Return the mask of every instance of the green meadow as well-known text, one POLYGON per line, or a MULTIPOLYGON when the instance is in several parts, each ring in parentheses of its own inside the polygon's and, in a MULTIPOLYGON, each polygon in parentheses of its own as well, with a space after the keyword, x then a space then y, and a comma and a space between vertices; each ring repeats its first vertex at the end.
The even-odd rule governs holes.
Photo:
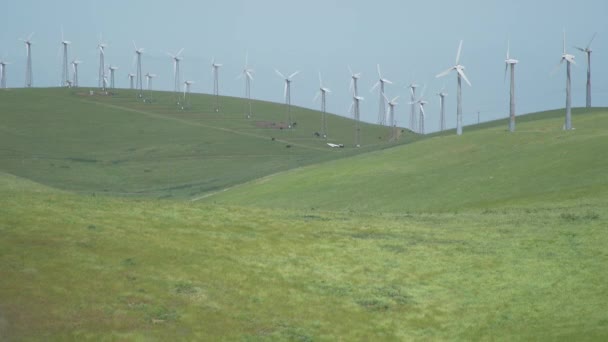
MULTIPOLYGON (((608 109, 575 110, 573 132, 561 132, 562 111, 533 114, 518 119, 517 133, 509 134, 503 121, 465 128, 465 135, 457 137, 450 132, 421 137, 405 132, 398 142, 387 142, 388 129, 365 124, 362 149, 353 148, 353 124, 347 119, 330 116, 330 142, 346 143, 345 149, 327 149, 325 141, 311 135, 320 123, 320 113, 296 108, 297 128, 293 131, 264 127, 243 117, 244 101, 222 97, 222 114, 212 113, 213 98, 205 95, 192 96, 192 108, 183 112, 171 107, 171 93, 155 93, 153 104, 138 103, 128 90, 111 97, 80 95, 76 89, 35 89, 0 93, 0 340, 234 340, 255 341, 278 340, 606 340, 608 336, 608 218, 607 134, 608 109)), ((284 113, 280 105, 255 101, 253 121, 280 122, 284 113)))

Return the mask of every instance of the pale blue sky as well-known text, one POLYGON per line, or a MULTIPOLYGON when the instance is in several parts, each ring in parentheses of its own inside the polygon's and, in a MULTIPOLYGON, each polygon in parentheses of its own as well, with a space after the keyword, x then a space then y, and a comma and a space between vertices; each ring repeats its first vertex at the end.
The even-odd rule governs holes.
POLYGON ((476 122, 478 109, 483 120, 505 117, 508 111, 508 82, 502 82, 507 41, 510 36, 512 56, 520 60, 517 70, 517 112, 522 113, 563 107, 565 102, 565 70, 549 75, 561 57, 563 28, 567 30, 567 48, 577 57, 578 67, 573 69, 573 105, 584 106, 586 59, 571 46, 586 45, 594 32, 598 34, 593 44, 593 97, 595 106, 608 106, 608 2, 604 0, 586 0, 575 2, 562 0, 462 1, 328 1, 234 0, 220 1, 66 0, 46 1, 21 0, 5 3, 0 33, 0 56, 13 63, 7 69, 8 87, 23 87, 26 49, 18 39, 34 31, 33 62, 35 86, 54 86, 59 83, 61 68, 59 49, 62 25, 67 39, 71 40, 70 59, 77 57, 85 62, 80 67, 80 82, 84 87, 97 85, 98 56, 95 48, 100 32, 108 43, 106 62, 118 65, 117 86, 128 86, 126 74, 132 71, 132 39, 147 50, 143 60, 143 71, 158 74, 154 88, 172 90, 172 62, 164 51, 176 51, 183 47, 182 79, 196 80, 192 91, 210 93, 212 89, 210 61, 213 56, 225 66, 220 71, 221 94, 243 97, 244 81, 236 79, 244 64, 245 51, 249 51, 249 62, 256 72, 251 94, 256 98, 277 102, 283 102, 283 82, 274 74, 273 67, 287 74, 300 69, 292 87, 292 104, 318 109, 319 104, 311 102, 318 87, 318 71, 322 72, 326 86, 332 90, 328 102, 328 111, 346 116, 350 103, 348 65, 364 74, 360 83, 360 93, 366 100, 362 105, 362 116, 365 121, 376 122, 379 96, 368 91, 377 79, 376 64, 380 64, 385 77, 396 83, 385 90, 389 97, 401 95, 396 113, 401 125, 406 125, 409 112, 409 92, 404 86, 414 80, 427 86, 427 128, 434 131, 438 125, 438 98, 434 95, 445 83, 448 94, 446 108, 448 127, 455 127, 455 106, 456 79, 454 75, 438 80, 435 75, 453 65, 459 40, 464 40, 461 62, 474 87, 464 87, 463 104, 465 123, 476 122))

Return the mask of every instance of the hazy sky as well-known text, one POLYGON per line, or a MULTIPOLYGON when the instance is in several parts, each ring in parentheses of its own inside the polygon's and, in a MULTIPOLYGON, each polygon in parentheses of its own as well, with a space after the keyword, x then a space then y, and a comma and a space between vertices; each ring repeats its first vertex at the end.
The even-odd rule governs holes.
POLYGON ((34 82, 36 87, 59 85, 61 73, 60 39, 63 25, 66 40, 71 40, 70 60, 76 57, 84 61, 79 70, 81 87, 97 85, 98 55, 96 48, 100 33, 108 44, 105 62, 118 66, 116 86, 128 87, 127 74, 133 71, 133 40, 146 51, 142 64, 143 71, 159 74, 153 88, 168 90, 173 88, 172 62, 164 51, 175 52, 183 47, 182 79, 194 80, 193 91, 212 93, 211 57, 224 64, 220 71, 220 88, 223 95, 244 96, 244 82, 235 78, 242 70, 248 50, 250 64, 255 70, 252 97, 283 103, 283 81, 272 71, 275 67, 286 74, 301 70, 292 85, 292 104, 317 109, 320 104, 312 102, 319 85, 318 72, 323 74, 325 86, 333 90, 328 99, 328 111, 346 116, 350 105, 348 64, 363 75, 360 81, 360 95, 366 97, 362 107, 362 119, 375 123, 378 115, 378 95, 369 91, 377 79, 376 64, 381 64, 383 76, 396 83, 385 90, 389 97, 401 95, 396 115, 401 125, 407 125, 409 114, 409 91, 404 87, 414 80, 427 86, 427 129, 434 130, 438 127, 438 99, 436 94, 445 83, 448 94, 446 111, 448 127, 455 127, 456 75, 436 80, 435 75, 453 65, 459 40, 464 40, 461 61, 473 86, 463 88, 463 108, 466 124, 477 122, 477 111, 481 112, 482 121, 506 116, 508 111, 508 82, 503 81, 507 41, 510 36, 512 57, 520 60, 516 70, 517 112, 521 113, 565 107, 565 67, 552 76, 551 72, 560 59, 562 51, 562 29, 567 29, 567 51, 576 55, 578 66, 573 69, 573 105, 584 106, 586 59, 573 46, 585 46, 595 31, 598 35, 593 43, 593 97, 595 106, 608 106, 608 1, 602 0, 534 0, 488 1, 484 0, 370 1, 353 0, 335 1, 237 0, 211 1, 178 0, 172 1, 60 0, 48 1, 20 0, 4 4, 0 35, 0 57, 13 63, 7 67, 8 87, 23 87, 25 72, 25 47, 18 39, 34 31, 33 60, 34 82))

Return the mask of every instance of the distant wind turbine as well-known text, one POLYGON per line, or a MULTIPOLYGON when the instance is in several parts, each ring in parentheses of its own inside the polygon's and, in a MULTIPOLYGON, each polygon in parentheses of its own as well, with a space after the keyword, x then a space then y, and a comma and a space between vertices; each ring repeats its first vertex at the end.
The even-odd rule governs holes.
POLYGON ((178 105, 179 103, 179 95, 181 83, 180 78, 180 62, 183 58, 179 55, 183 52, 184 48, 181 48, 176 54, 172 54, 168 52, 167 53, 168 57, 169 55, 173 61, 174 71, 174 93, 176 93, 178 105))
POLYGON ((319 71, 319 79, 320 85, 319 90, 315 96, 313 102, 315 102, 320 96, 321 100, 321 109, 322 113, 321 120, 321 134, 326 140, 327 136, 327 132, 326 109, 326 97, 327 93, 331 93, 331 90, 325 87, 324 87, 321 75, 319 71))
POLYGON ((424 107, 428 102, 424 100, 424 94, 426 89, 426 85, 422 91, 419 99, 415 100, 414 102, 410 102, 410 104, 418 105, 419 107, 418 129, 417 130, 419 134, 425 134, 425 116, 424 107))
POLYGON ((408 87, 410 90, 410 100, 411 104, 410 111, 410 119, 409 123, 410 125, 410 129, 415 132, 416 130, 416 106, 414 102, 416 101, 416 88, 420 86, 414 82, 412 82, 408 87))
POLYGON ((82 63, 82 61, 75 59, 77 60, 72 61, 73 73, 72 87, 79 87, 78 67, 78 65, 82 63))
POLYGON ((212 69, 213 79, 214 83, 213 88, 215 99, 215 111, 219 113, 219 68, 224 64, 220 64, 216 63, 214 57, 212 60, 212 69))
POLYGON ((510 113, 509 129, 510 133, 515 131, 515 120, 516 116, 515 109, 515 66, 519 61, 510 57, 510 42, 508 42, 508 46, 506 58, 505 63, 505 80, 506 78, 507 70, 510 66, 510 109, 509 113, 510 113))
POLYGON ((571 64, 575 64, 575 56, 571 55, 566 52, 566 34, 564 29, 563 36, 563 53, 560 60, 559 64, 555 67, 554 73, 565 60, 567 65, 566 72, 567 70, 566 85, 566 116, 565 121, 564 130, 572 130, 571 105, 571 64))
POLYGON ((156 74, 146 73, 145 78, 146 76, 146 85, 147 89, 149 92, 149 98, 145 99, 144 98, 144 102, 152 102, 152 80, 157 76, 156 74))
POLYGON ((183 101, 181 109, 189 108, 190 106, 189 100, 191 88, 191 85, 195 83, 194 81, 185 81, 183 87, 183 101))
POLYGON ((354 96, 358 96, 358 81, 361 76, 361 73, 354 73, 350 66, 348 68, 351 75, 351 80, 349 88, 349 92, 350 90, 352 92, 354 96))
POLYGON ((28 88, 33 86, 33 82, 32 59, 32 54, 31 47, 33 43, 31 40, 34 34, 33 32, 26 38, 28 39, 19 39, 24 42, 26 46, 26 55, 27 59, 26 66, 25 83, 25 87, 29 87, 28 88))
MULTIPOLYGON (((133 43, 135 54, 137 66, 136 73, 136 88, 138 91, 138 97, 141 98, 143 97, 143 86, 142 61, 142 56, 144 52, 144 48, 138 48, 134 40, 133 43)), ((146 75, 148 82, 150 78, 146 75)))
POLYGON ((591 55, 592 51, 590 48, 591 44, 593 41, 597 33, 594 33, 591 39, 585 48, 577 47, 576 48, 582 52, 586 53, 587 61, 587 73, 586 94, 586 107, 589 108, 591 107, 591 55))
POLYGON ((105 49, 107 46, 107 44, 103 43, 100 35, 100 40, 97 47, 98 47, 99 51, 99 58, 98 79, 98 86, 103 90, 105 90, 106 84, 104 80, 105 76, 105 49))
POLYGON ((353 101, 349 110, 353 115, 353 119, 355 120, 355 144, 356 148, 361 146, 360 127, 360 102, 364 100, 364 98, 359 96, 353 95, 353 101))
POLYGON ((252 113, 251 92, 251 81, 253 81, 253 76, 254 70, 249 66, 248 59, 248 53, 246 53, 245 60, 245 65, 241 74, 236 78, 243 78, 245 81, 245 96, 248 101, 248 113, 245 115, 248 119, 252 117, 252 113))
POLYGON ((437 78, 442 77, 448 75, 451 71, 455 70, 457 73, 457 135, 462 135, 462 89, 461 91, 462 83, 462 78, 470 87, 471 85, 464 72, 465 67, 459 64, 463 41, 461 39, 459 46, 456 57, 456 61, 455 65, 441 73, 436 76, 437 78))
POLYGON ((0 60, 0 88, 2 89, 6 89, 7 87, 6 82, 7 84, 6 67, 9 63, 3 60, 0 60))
POLYGON ((128 76, 130 87, 130 89, 134 89, 134 79, 136 75, 132 73, 129 73, 128 76))
POLYGON ((65 40, 64 35, 63 28, 61 28, 61 43, 63 47, 62 69, 62 74, 61 85, 59 86, 65 87, 69 85, 69 79, 68 58, 68 46, 72 43, 69 41, 65 40))
POLYGON ((110 65, 108 69, 109 69, 110 73, 110 88, 113 89, 115 88, 115 71, 119 69, 118 67, 110 65))
POLYGON ((383 96, 387 103, 389 107, 388 110, 388 124, 389 124, 391 128, 390 129, 391 134, 389 139, 394 141, 397 137, 397 127, 395 115, 395 107, 399 104, 395 101, 400 97, 398 96, 394 97, 391 101, 384 93, 383 96))
POLYGON ((292 79, 301 71, 297 71, 288 76, 286 76, 276 69, 275 68, 275 72, 283 79, 285 83, 284 88, 284 93, 285 103, 287 107, 287 120, 288 128, 292 128, 293 122, 291 114, 291 87, 292 79))
POLYGON ((448 94, 444 92, 445 87, 443 87, 440 92, 436 94, 440 99, 440 131, 446 130, 445 129, 445 98, 448 94))
POLYGON ((381 72, 379 63, 377 69, 379 79, 374 85, 369 92, 372 92, 379 87, 379 103, 378 120, 378 124, 385 125, 386 123, 386 117, 385 104, 383 95, 385 91, 385 84, 393 84, 390 80, 383 78, 381 72))

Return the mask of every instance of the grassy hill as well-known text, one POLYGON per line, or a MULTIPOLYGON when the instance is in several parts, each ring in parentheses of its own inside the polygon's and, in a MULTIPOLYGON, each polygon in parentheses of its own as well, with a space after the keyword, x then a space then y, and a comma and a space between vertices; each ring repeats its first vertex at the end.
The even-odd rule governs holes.
MULTIPOLYGON (((389 149, 387 143, 372 144, 377 127, 369 126, 368 148, 329 149, 303 129, 291 132, 263 129, 242 119, 237 99, 226 117, 213 119, 214 112, 173 112, 166 94, 155 94, 156 104, 135 103, 128 91, 113 97, 86 97, 64 89, 0 92, 2 154, 0 168, 0 340, 298 340, 606 340, 608 336, 607 208, 608 198, 605 155, 607 110, 575 111, 575 132, 561 132, 561 112, 548 112, 519 119, 517 134, 506 134, 503 121, 467 129, 462 137, 436 135, 389 149), (231 189, 194 201, 187 200, 226 186, 231 189)), ((211 99, 202 95, 192 108, 210 106, 211 99)), ((345 120, 344 139, 352 133, 345 120)), ((297 121, 308 120, 302 109, 297 121)), ((257 102, 259 108, 276 106, 257 102)), ((317 113, 311 112, 309 127, 317 113)))
MULTIPOLYGON (((361 127, 363 148, 354 148, 354 121, 333 115, 328 116, 329 142, 346 144, 344 149, 329 149, 325 140, 312 135, 320 130, 321 113, 301 108, 293 108, 293 114, 298 125, 293 131, 276 128, 285 122, 285 109, 282 105, 258 101, 253 102, 253 119, 246 119, 244 114, 246 102, 241 99, 221 97, 221 113, 214 112, 214 98, 207 95, 191 95, 191 109, 181 110, 176 107, 173 93, 155 91, 151 96, 153 103, 137 102, 133 91, 117 89, 113 96, 89 95, 88 89, 57 89, 17 89, 0 92, 0 170, 59 188, 80 192, 163 197, 179 197, 198 196, 209 191, 240 183, 283 170, 388 147, 396 143, 387 142, 388 128, 366 124, 361 127)), ((407 143, 419 138, 414 134, 405 134, 398 143, 407 143)))
POLYGON ((575 131, 569 132, 562 131, 563 111, 558 110, 520 118, 517 133, 511 134, 505 131, 506 125, 487 124, 485 128, 467 131, 464 136, 446 135, 383 151, 299 169, 278 175, 273 175, 207 198, 209 202, 242 205, 253 203, 257 206, 268 207, 363 211, 370 212, 392 212, 449 211, 470 208, 488 208, 549 202, 567 198, 602 196, 608 191, 608 159, 602 157, 608 149, 608 109, 574 110, 575 131))

